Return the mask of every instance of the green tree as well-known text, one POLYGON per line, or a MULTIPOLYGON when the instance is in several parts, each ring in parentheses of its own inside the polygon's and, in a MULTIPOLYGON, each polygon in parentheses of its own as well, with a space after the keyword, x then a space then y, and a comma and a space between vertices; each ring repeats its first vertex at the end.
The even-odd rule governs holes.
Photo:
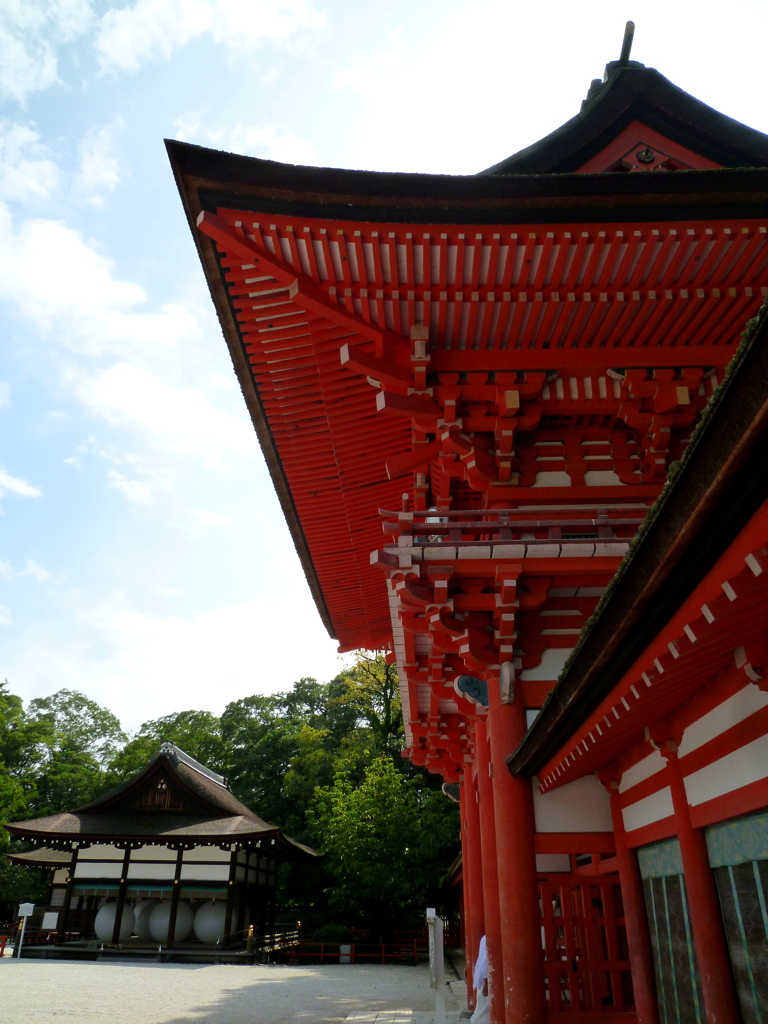
POLYGON ((396 666, 388 663, 385 655, 381 652, 357 651, 353 666, 335 678, 339 693, 332 698, 333 702, 354 711, 358 726, 369 730, 376 750, 393 754, 398 753, 402 746, 403 732, 403 719, 398 677, 396 666))
POLYGON ((408 924, 420 918, 429 898, 434 898, 440 878, 455 857, 459 836, 457 808, 440 793, 422 787, 417 779, 406 778, 386 755, 379 755, 367 766, 362 784, 356 786, 349 768, 343 762, 338 766, 333 784, 317 790, 309 814, 327 854, 328 868, 335 880, 329 894, 329 905, 351 920, 362 921, 382 933, 395 926, 408 924))
POLYGON ((222 736, 225 744, 227 761, 226 774, 235 795, 267 821, 287 828, 294 811, 292 802, 283 791, 283 780, 298 749, 296 737, 300 725, 286 717, 283 704, 284 694, 270 696, 254 695, 228 704, 221 718, 222 736))
POLYGON ((35 699, 29 703, 26 714, 26 723, 43 731, 45 751, 35 768, 34 785, 27 798, 27 811, 30 816, 42 816, 75 808, 89 802, 110 784, 106 769, 127 739, 116 716, 110 711, 78 691, 63 689, 48 697, 35 699))
POLYGON ((138 732, 111 761, 109 775, 110 780, 114 785, 129 778, 143 769, 156 754, 164 741, 173 742, 192 757, 218 773, 225 772, 228 764, 224 741, 222 735, 220 718, 210 712, 189 710, 170 714, 161 718, 143 723, 138 732))
POLYGON ((50 724, 54 745, 58 744, 90 755, 98 765, 103 765, 112 758, 127 740, 119 721, 113 713, 78 691, 63 689, 48 697, 30 701, 27 711, 27 719, 50 724))

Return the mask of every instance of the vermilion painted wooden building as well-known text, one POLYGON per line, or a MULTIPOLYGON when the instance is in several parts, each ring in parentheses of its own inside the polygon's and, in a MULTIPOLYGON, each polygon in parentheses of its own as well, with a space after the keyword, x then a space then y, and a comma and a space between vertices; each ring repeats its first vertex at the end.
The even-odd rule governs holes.
MULTIPOLYGON (((768 290, 768 138, 712 110, 624 54, 591 88, 579 114, 542 141, 475 176, 392 174, 295 167, 168 142, 170 158, 239 379, 320 613, 342 650, 388 647, 401 675, 409 758, 461 786, 467 946, 472 954, 487 933, 493 1022, 583 1019, 658 1021, 757 1021, 766 999, 766 818, 744 818, 768 806, 768 725, 753 644, 762 642, 762 550, 768 539, 758 411, 721 398, 675 484, 647 518, 768 290), (754 863, 755 892, 721 886, 722 914, 714 887, 754 863), (652 523, 616 583, 613 577, 645 521, 652 523), (727 468, 738 449, 743 475, 736 490, 728 484, 727 468), (747 938, 746 904, 764 915, 747 938), (597 621, 584 628, 610 588, 597 621)), ((728 386, 758 386, 745 361, 728 386)), ((756 332, 750 352, 762 360, 767 335, 756 332)))

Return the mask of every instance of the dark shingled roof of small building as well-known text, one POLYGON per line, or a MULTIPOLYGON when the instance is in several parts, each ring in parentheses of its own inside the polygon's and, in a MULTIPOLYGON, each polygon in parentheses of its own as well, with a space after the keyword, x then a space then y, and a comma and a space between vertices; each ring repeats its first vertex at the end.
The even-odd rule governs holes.
POLYGON ((313 849, 287 837, 279 827, 266 822, 234 796, 221 778, 171 744, 163 744, 162 748, 143 770, 122 784, 91 802, 72 811, 6 824, 8 832, 30 839, 93 840, 153 839, 158 842, 188 838, 200 842, 228 841, 247 838, 272 840, 283 854, 317 855, 313 849), (189 805, 186 811, 132 809, 131 801, 141 790, 151 785, 154 778, 162 775, 184 792, 189 805))

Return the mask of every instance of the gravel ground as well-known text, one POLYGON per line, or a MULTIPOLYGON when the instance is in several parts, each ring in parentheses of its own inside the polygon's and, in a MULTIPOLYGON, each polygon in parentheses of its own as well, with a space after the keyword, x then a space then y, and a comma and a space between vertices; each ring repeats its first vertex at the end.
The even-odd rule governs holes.
MULTIPOLYGON (((0 1019, 3 1024, 234 1024, 282 1024, 289 1021, 304 1024, 327 1024, 365 1015, 369 1021, 402 1020, 423 1024, 432 1018, 424 1012, 435 1008, 426 966, 359 965, 282 966, 182 965, 37 961, 16 961, 7 957, 0 960, 0 1019), (394 1010, 412 1011, 396 1018, 384 1012, 394 1010)), ((458 1020, 460 1002, 446 985, 446 1005, 449 1023, 458 1020)))

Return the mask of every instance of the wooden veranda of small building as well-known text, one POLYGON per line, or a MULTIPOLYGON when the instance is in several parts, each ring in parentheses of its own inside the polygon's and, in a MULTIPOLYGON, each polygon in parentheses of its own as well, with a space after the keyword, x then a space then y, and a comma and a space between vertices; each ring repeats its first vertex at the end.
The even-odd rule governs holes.
POLYGON ((34 845, 31 851, 10 856, 20 864, 53 869, 47 919, 55 918, 56 942, 60 945, 88 942, 96 938, 108 943, 139 946, 154 942, 165 947, 198 938, 205 945, 227 946, 242 944, 252 925, 255 944, 274 934, 277 866, 285 860, 308 860, 317 856, 311 849, 288 838, 280 829, 265 822, 233 796, 223 779, 171 743, 165 743, 143 771, 95 801, 73 811, 5 825, 9 833, 34 845))
MULTIPOLYGON (((766 974, 752 967, 768 949, 768 842, 758 857, 745 836, 766 834, 768 723, 752 644, 765 640, 763 551, 768 541, 760 439, 747 428, 762 416, 760 403, 709 406, 721 444, 704 469, 693 459, 656 507, 669 473, 683 459, 696 424, 720 386, 748 321, 768 294, 768 138, 707 107, 624 53, 591 88, 579 114, 545 139, 476 176, 388 174, 290 166, 168 142, 170 159, 236 370, 320 614, 342 650, 386 647, 399 670, 409 758, 461 787, 465 928, 470 961, 487 934, 492 1024, 530 1024, 588 1018, 649 1023, 765 1021, 766 974), (757 863, 743 906, 763 908, 754 946, 737 942, 717 899, 716 871, 757 863), (630 559, 638 586, 627 598, 614 576, 653 507, 653 525, 630 559), (732 452, 747 460, 738 484, 715 491, 713 482, 727 480, 732 452), (736 860, 727 861, 713 828, 734 827, 736 860), (724 530, 699 517, 703 506, 717 508, 724 530), (659 530, 678 544, 651 550, 659 530), (602 601, 598 627, 583 633, 602 601)), ((768 341, 763 328, 751 343, 763 352, 768 341)))

